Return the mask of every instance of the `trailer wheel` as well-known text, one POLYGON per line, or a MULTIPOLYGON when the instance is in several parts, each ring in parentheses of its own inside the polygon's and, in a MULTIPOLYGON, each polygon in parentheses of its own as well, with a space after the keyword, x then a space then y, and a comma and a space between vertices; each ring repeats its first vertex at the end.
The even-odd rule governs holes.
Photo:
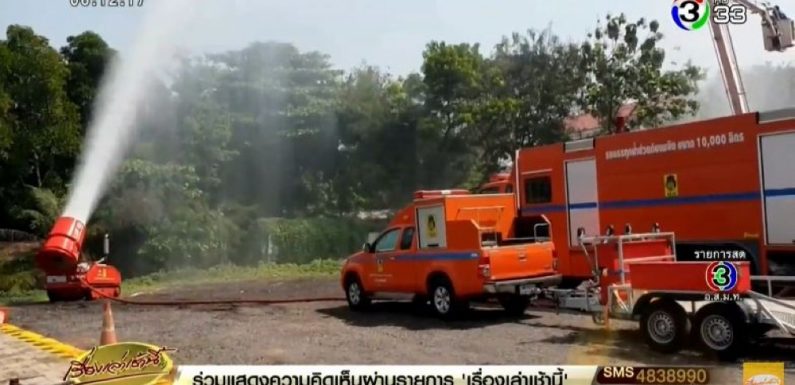
POLYGON ((530 303, 530 296, 511 295, 499 297, 499 301, 506 313, 512 316, 520 316, 524 314, 530 303))
POLYGON ((648 346, 653 350, 663 353, 674 353, 679 351, 686 345, 689 335, 690 322, 687 314, 681 306, 672 300, 665 299, 661 299, 649 303, 645 308, 641 316, 640 323, 640 329, 648 346))
POLYGON ((352 276, 347 279, 345 288, 346 294, 346 299, 350 309, 356 311, 360 311, 365 309, 370 306, 371 301, 365 292, 360 280, 357 276, 352 276))
POLYGON ((466 307, 466 303, 456 298, 454 290, 449 280, 445 277, 437 277, 431 281, 429 289, 431 306, 435 314, 441 318, 447 320, 451 320, 457 317, 466 307))
POLYGON ((703 350, 716 356, 720 361, 734 361, 749 343, 749 329, 744 312, 734 303, 717 302, 702 307, 695 315, 695 326, 694 333, 703 350))

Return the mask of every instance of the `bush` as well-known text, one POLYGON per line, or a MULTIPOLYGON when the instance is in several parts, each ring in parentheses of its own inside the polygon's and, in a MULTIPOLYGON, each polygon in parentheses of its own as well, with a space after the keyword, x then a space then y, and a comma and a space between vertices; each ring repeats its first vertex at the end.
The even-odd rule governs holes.
POLYGON ((249 240, 246 252, 242 253, 234 262, 250 264, 262 261, 282 263, 306 263, 318 259, 339 259, 357 250, 366 239, 367 233, 382 230, 384 225, 383 221, 376 221, 339 217, 321 217, 317 218, 268 218, 258 220, 249 233, 249 240))
POLYGON ((43 281, 43 277, 41 272, 35 268, 33 254, 9 258, 6 256, 0 256, 0 293, 7 294, 15 294, 41 288, 43 281))

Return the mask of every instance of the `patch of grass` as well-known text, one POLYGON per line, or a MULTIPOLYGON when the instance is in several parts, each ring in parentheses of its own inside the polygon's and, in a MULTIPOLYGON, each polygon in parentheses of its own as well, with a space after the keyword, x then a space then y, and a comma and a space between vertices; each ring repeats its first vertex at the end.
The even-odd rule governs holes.
POLYGON ((161 272, 125 280, 122 285, 122 292, 128 295, 139 292, 151 292, 166 288, 204 284, 235 282, 257 280, 278 280, 308 278, 316 278, 333 277, 339 274, 341 261, 336 260, 316 260, 306 264, 280 263, 265 263, 255 266, 222 265, 203 270, 191 268, 185 268, 161 272))
POLYGON ((7 304, 22 303, 45 300, 46 296, 45 292, 37 289, 41 287, 42 275, 35 267, 33 260, 33 253, 23 250, 23 252, 4 254, 4 258, 0 258, 0 304, 7 304))
MULTIPOLYGON (((222 265, 203 270, 191 268, 184 268, 160 272, 140 277, 124 280, 122 284, 123 295, 152 292, 168 288, 206 284, 261 280, 287 280, 291 279, 335 277, 340 271, 340 260, 316 260, 305 264, 283 263, 265 263, 255 266, 222 265)), ((0 264, 0 305, 8 305, 47 301, 46 291, 38 289, 38 281, 40 273, 31 265, 9 261, 0 264)))
POLYGON ((48 300, 45 290, 23 290, 25 291, 9 292, 0 292, 0 305, 9 306, 20 304, 26 304, 44 302, 48 301, 48 300))

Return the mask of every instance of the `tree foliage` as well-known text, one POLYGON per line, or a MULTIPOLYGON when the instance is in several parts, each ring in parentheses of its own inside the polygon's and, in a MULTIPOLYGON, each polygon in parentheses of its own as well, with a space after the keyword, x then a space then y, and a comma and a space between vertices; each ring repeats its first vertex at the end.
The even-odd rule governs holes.
POLYGON ((582 102, 583 109, 600 119, 604 132, 614 133, 613 119, 621 106, 630 100, 636 102, 635 118, 628 122, 629 128, 655 127, 696 112, 698 104, 693 97, 697 90, 696 83, 704 78, 702 71, 689 63, 680 69, 669 71, 662 70, 665 60, 665 51, 657 45, 663 37, 657 21, 648 22, 642 18, 634 22, 628 21, 624 13, 617 16, 605 16, 604 24, 600 23, 581 46, 583 70, 589 77, 582 102))
MULTIPOLYGON (((624 16, 609 17, 581 42, 562 42, 549 30, 508 35, 486 55, 478 44, 430 41, 425 48, 419 72, 397 77, 366 64, 346 72, 336 69, 327 54, 300 50, 289 43, 257 42, 238 50, 185 58, 178 72, 155 85, 140 108, 139 134, 126 162, 116 175, 89 227, 92 237, 108 232, 115 241, 111 258, 127 275, 186 265, 202 267, 224 262, 251 263, 273 256, 262 252, 274 244, 286 254, 278 257, 302 261, 345 252, 372 227, 359 217, 404 204, 414 189, 472 187, 510 160, 517 148, 556 142, 567 138, 566 117, 585 112, 595 114, 608 132, 617 108, 632 98, 639 107, 630 128, 656 126, 691 113, 698 107, 693 98, 701 70, 691 66, 663 71, 664 51, 657 45, 662 38, 656 22, 628 22, 624 16)), ((61 208, 85 132, 90 125, 103 77, 118 54, 90 30, 70 37, 59 51, 28 27, 10 26, 0 49, 0 226, 45 234, 61 208)))

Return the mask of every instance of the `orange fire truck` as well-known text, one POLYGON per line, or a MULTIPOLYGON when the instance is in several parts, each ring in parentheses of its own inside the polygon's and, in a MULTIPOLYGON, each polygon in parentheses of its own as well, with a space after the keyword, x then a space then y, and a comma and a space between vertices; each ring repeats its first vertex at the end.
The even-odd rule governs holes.
POLYGON ((578 239, 581 235, 617 234, 665 230, 676 234, 678 260, 708 261, 715 260, 750 261, 753 275, 795 276, 795 109, 768 112, 751 113, 655 129, 637 131, 518 150, 512 172, 496 176, 481 188, 480 193, 515 192, 518 212, 524 221, 516 236, 533 236, 534 225, 543 214, 551 224, 551 235, 559 254, 560 272, 573 284, 588 278, 591 272, 586 259, 582 257, 578 239))

